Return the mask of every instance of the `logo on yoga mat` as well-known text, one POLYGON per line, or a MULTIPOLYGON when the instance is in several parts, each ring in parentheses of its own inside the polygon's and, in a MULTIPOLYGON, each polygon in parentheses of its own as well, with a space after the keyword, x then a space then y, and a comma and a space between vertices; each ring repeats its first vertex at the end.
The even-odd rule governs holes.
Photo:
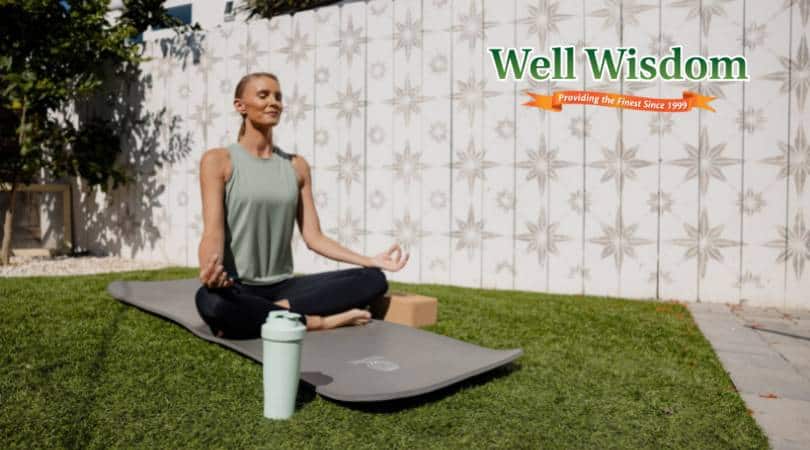
POLYGON ((363 364, 370 369, 383 372, 389 372, 397 370, 401 367, 398 364, 392 361, 388 360, 381 356, 371 356, 358 360, 352 361, 349 363, 356 365, 363 364))

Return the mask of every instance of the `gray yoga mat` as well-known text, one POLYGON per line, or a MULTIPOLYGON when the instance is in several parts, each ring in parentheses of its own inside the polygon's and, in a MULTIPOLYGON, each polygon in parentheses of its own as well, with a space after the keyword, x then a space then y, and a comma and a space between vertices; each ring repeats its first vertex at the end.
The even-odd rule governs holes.
MULTIPOLYGON (((351 402, 372 402, 410 397, 434 391, 509 363, 523 354, 522 349, 496 350, 482 347, 426 331, 379 320, 373 320, 366 325, 340 328, 326 331, 308 332, 303 343, 301 367, 301 379, 314 387, 317 393, 332 399, 351 402)), ((205 340, 223 345, 258 362, 262 363, 262 344, 260 339, 244 340, 229 340, 215 337, 199 316, 194 303, 194 295, 200 284, 196 279, 153 282, 112 282, 107 289, 111 295, 121 301, 178 323, 205 340)))

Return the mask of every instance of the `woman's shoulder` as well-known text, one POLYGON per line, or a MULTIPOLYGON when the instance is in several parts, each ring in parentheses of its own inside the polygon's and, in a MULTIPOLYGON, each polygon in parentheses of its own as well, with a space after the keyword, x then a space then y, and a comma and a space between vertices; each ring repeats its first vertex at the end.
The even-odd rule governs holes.
POLYGON ((226 179, 230 178, 231 166, 231 158, 229 150, 223 147, 216 147, 207 150, 203 153, 200 164, 201 172, 214 171, 225 176, 226 179))

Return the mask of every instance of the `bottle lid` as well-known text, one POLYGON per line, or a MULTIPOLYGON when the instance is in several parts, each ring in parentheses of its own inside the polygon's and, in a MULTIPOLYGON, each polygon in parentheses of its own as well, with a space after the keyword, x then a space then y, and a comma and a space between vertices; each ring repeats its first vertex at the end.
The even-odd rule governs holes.
POLYGON ((306 331, 306 326, 300 320, 300 314, 295 313, 284 310, 270 311, 261 331, 262 338, 275 341, 294 341, 303 339, 306 331))

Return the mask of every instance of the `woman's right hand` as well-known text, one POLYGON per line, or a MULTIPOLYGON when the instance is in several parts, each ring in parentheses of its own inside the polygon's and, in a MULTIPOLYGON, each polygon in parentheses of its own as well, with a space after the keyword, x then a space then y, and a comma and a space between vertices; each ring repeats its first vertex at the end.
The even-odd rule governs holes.
POLYGON ((202 284, 208 288, 226 288, 231 286, 234 284, 234 280, 228 276, 227 272, 225 272, 218 255, 214 253, 205 266, 201 268, 199 278, 202 284))

